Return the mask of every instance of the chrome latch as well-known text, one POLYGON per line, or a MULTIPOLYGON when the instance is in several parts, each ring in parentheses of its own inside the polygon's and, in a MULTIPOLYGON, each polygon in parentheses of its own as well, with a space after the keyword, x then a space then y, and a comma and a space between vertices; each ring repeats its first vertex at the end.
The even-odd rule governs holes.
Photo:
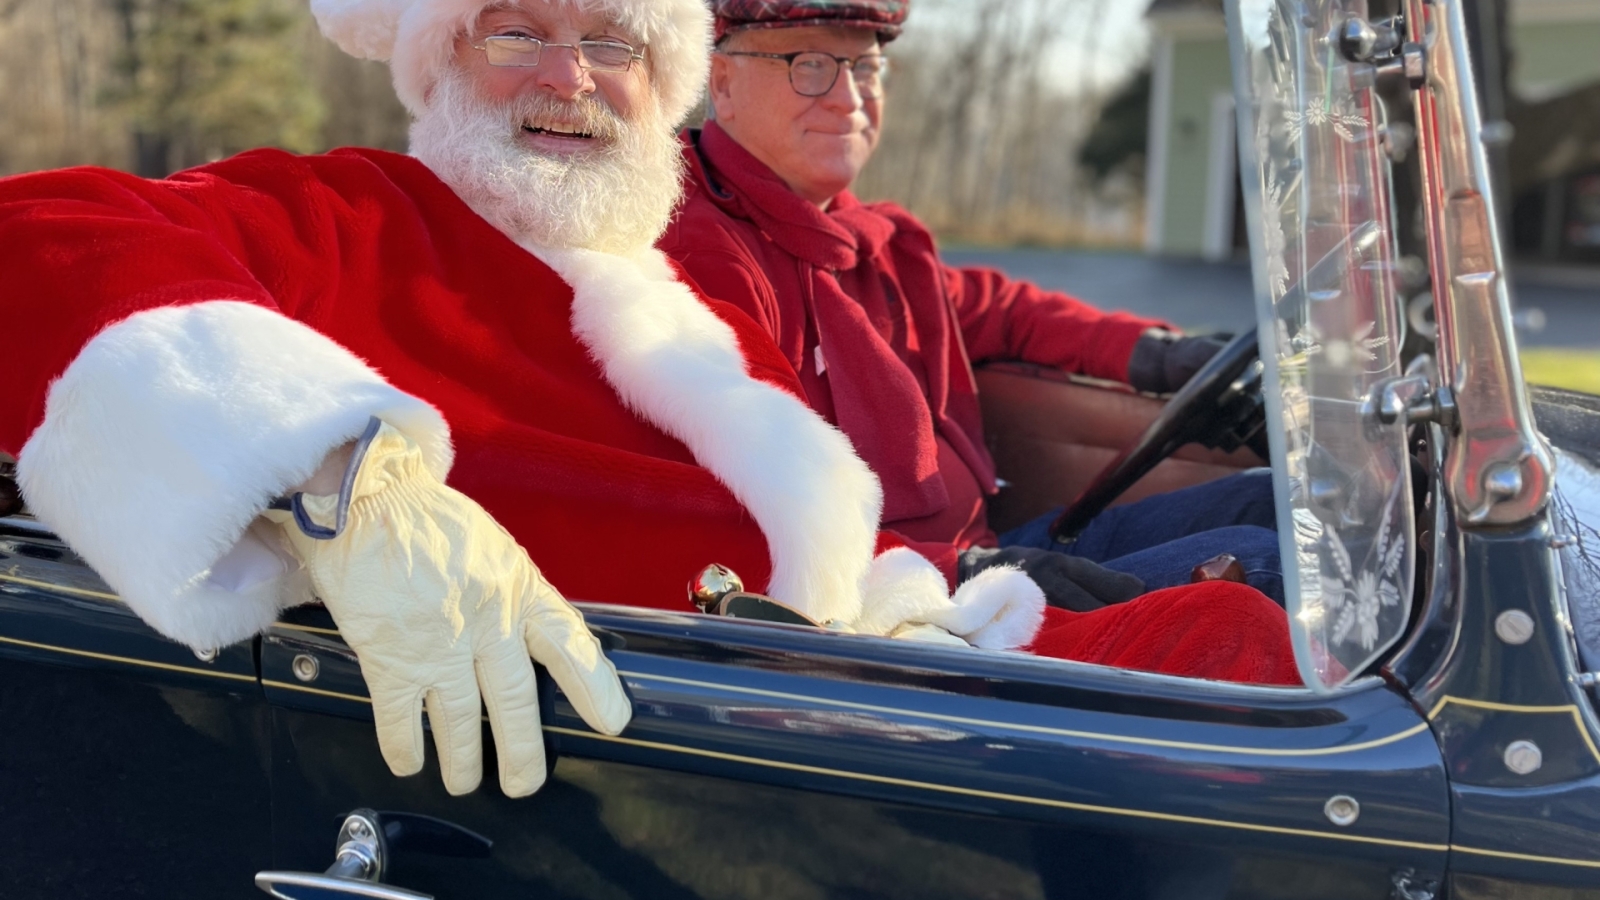
POLYGON ((1359 16, 1354 16, 1346 20, 1339 33, 1339 49, 1344 58, 1353 62, 1367 62, 1393 54, 1403 42, 1404 20, 1386 20, 1374 24, 1359 16))
POLYGON ((1374 64, 1378 78, 1402 76, 1413 90, 1421 89, 1426 81, 1426 59, 1424 49, 1420 43, 1404 41, 1405 19, 1399 16, 1373 23, 1357 15, 1346 20, 1337 35, 1337 42, 1341 56, 1352 62, 1374 64))
POLYGON ((1426 375, 1412 374, 1384 379, 1374 384, 1362 402, 1361 417, 1368 440, 1375 440, 1390 427, 1398 423, 1402 426, 1422 422, 1431 422, 1452 433, 1457 429, 1459 421, 1453 393, 1449 387, 1434 388, 1426 375))

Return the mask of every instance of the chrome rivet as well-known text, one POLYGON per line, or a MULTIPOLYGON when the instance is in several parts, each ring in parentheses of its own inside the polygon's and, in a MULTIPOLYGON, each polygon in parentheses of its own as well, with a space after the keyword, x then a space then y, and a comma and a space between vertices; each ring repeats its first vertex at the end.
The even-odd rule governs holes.
POLYGON ((1542 751, 1533 741, 1519 740, 1509 744, 1504 754, 1504 763, 1509 770, 1518 775, 1529 775, 1541 768, 1542 764, 1542 751))
POLYGON ((1522 494, 1524 486, 1522 467, 1518 462, 1500 460, 1489 465, 1485 470, 1483 477, 1483 488, 1490 504, 1515 498, 1522 494))
POLYGON ((1335 795, 1328 800, 1324 807, 1325 816, 1336 826, 1347 827, 1356 822, 1360 814, 1360 805, 1356 799, 1348 795, 1335 795))
POLYGON ((196 658, 203 663, 211 663, 215 661, 219 655, 218 650, 212 648, 210 649, 194 649, 193 652, 196 658))
POLYGON ((1500 639, 1509 645, 1522 645, 1530 640, 1535 630, 1535 622, 1529 614, 1521 610, 1510 610, 1500 614, 1495 620, 1495 632, 1500 639))
POLYGON ((302 682, 312 682, 318 677, 320 666, 316 658, 308 654, 299 654, 294 657, 291 668, 295 677, 302 682))
POLYGON ((366 821, 359 817, 351 817, 347 823, 347 831, 350 837, 357 840, 366 840, 372 838, 372 833, 366 821))

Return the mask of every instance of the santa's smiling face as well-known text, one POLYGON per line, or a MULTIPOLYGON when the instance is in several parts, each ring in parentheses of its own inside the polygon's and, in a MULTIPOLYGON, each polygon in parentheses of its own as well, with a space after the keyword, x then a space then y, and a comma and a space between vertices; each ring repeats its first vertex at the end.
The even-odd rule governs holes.
POLYGON ((671 125, 665 118, 646 63, 637 59, 619 64, 622 45, 643 56, 649 51, 604 13, 575 3, 522 0, 486 7, 472 29, 456 38, 453 64, 432 87, 411 132, 412 152, 451 185, 476 211, 513 238, 542 245, 631 253, 651 245, 663 230, 678 197, 681 162, 671 125), (579 58, 578 45, 593 41, 579 58))
MULTIPOLYGON (((581 9, 580 4, 525 0, 521 2, 489 5, 480 15, 471 35, 457 36, 454 56, 462 72, 477 85, 481 96, 490 103, 514 103, 525 96, 543 96, 574 104, 597 103, 627 119, 639 108, 656 101, 650 88, 648 68, 637 60, 627 59, 622 72, 606 66, 610 58, 593 59, 594 50, 581 59, 576 49, 580 42, 624 46, 642 54, 643 45, 600 9, 581 9)), ((530 148, 553 154, 581 152, 592 139, 582 136, 583 116, 550 114, 523 123, 523 140, 530 148)))

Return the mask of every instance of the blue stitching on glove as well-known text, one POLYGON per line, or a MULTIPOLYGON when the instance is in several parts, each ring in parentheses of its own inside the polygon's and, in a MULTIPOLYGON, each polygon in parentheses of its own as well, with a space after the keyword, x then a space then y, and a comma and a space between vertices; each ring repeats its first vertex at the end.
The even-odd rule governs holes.
POLYGON ((335 525, 332 529, 317 524, 306 511, 303 505, 303 492, 297 492, 290 497, 279 497, 272 502, 269 508, 292 512, 297 525, 306 536, 316 540, 333 540, 340 536, 345 528, 356 475, 366 452, 382 425, 382 421, 375 416, 370 418, 368 425, 356 444, 344 474, 339 493, 335 525))

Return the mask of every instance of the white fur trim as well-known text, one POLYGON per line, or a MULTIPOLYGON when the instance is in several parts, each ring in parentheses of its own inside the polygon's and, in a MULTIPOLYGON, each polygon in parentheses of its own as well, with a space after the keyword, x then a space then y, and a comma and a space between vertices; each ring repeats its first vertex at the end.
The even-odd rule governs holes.
POLYGON ((323 34, 336 43, 347 53, 358 58, 385 62, 393 55, 397 30, 400 18, 412 0, 311 0, 311 9, 323 34))
POLYGON ((861 587, 871 560, 881 508, 881 489, 876 478, 854 452, 847 438, 792 395, 749 376, 734 332, 679 281, 664 256, 651 248, 633 259, 590 251, 529 248, 574 287, 573 330, 598 362, 607 381, 631 409, 684 444, 746 507, 767 538, 773 569, 767 592, 818 621, 854 621, 861 609, 861 587))
POLYGON ((330 450, 359 435, 376 414, 417 441, 431 470, 442 479, 452 463, 448 427, 433 407, 395 388, 347 350, 302 324, 254 304, 222 301, 140 312, 99 332, 50 387, 45 418, 21 451, 18 478, 30 508, 88 561, 142 619, 167 636, 196 648, 217 648, 248 637, 273 622, 281 608, 310 599, 304 579, 286 571, 283 577, 246 577, 231 590, 210 578, 214 566, 230 555, 269 500, 310 477, 330 450))
MULTIPOLYGON (((455 38, 473 25, 488 0, 311 0, 311 8, 324 34, 353 56, 390 61, 396 92, 414 116, 425 110, 425 95, 452 60, 455 38)), ((615 16, 620 24, 647 46, 645 57, 667 121, 676 124, 694 107, 707 81, 713 19, 705 0, 547 0, 586 9, 597 8, 615 16)))
POLYGON ((944 577, 932 563, 907 548, 895 548, 876 557, 869 571, 862 617, 852 625, 860 633, 888 635, 905 626, 933 624, 977 647, 992 649, 1013 649, 1031 643, 1044 619, 1045 596, 1037 584, 1018 568, 996 565, 959 586, 953 598, 948 596, 944 577))
POLYGON ((1046 598, 1041 588, 1022 570, 1008 566, 993 566, 958 586, 950 608, 939 612, 927 620, 963 637, 974 646, 989 649, 1014 649, 1031 643, 1043 623, 1046 598))
POLYGON ((938 610, 950 605, 947 583, 942 573, 927 559, 904 546, 886 551, 874 559, 869 569, 863 600, 864 607, 861 616, 850 624, 859 633, 885 635, 907 623, 932 621, 929 616, 938 610))

